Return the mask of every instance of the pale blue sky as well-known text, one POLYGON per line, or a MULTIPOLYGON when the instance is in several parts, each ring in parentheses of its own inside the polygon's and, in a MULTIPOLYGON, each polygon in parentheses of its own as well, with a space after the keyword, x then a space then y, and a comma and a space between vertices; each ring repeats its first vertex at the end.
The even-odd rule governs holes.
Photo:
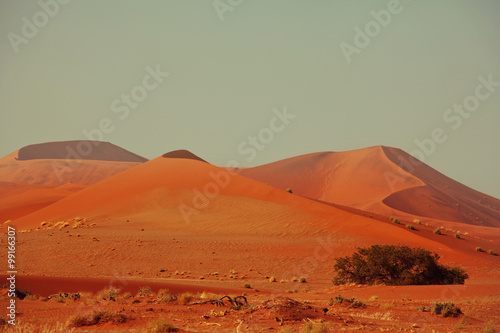
POLYGON ((410 152, 419 148, 414 141, 429 138, 434 128, 442 128, 448 137, 424 161, 441 172, 477 190, 500 197, 500 109, 500 86, 481 102, 474 112, 454 130, 455 121, 444 122, 443 115, 448 108, 474 94, 480 75, 500 83, 500 1, 471 1, 401 0, 397 14, 391 14, 391 22, 372 34, 369 45, 353 55, 349 64, 340 47, 342 42, 354 45, 355 27, 364 30, 367 23, 375 20, 370 11, 387 10, 390 1, 323 1, 247 0, 224 13, 222 22, 211 0, 145 1, 110 0, 106 1, 74 0, 59 6, 59 11, 44 24, 41 3, 54 4, 56 0, 27 1, 3 0, 0 5, 0 157, 28 144, 62 140, 85 139, 82 131, 98 128, 101 119, 109 118, 115 128, 102 138, 150 159, 171 150, 185 148, 218 165, 237 159, 243 166, 253 166, 292 156, 319 151, 340 151, 379 145, 398 147, 410 152), (112 110, 112 102, 142 83, 148 67, 157 67, 170 74, 123 120, 112 110), (249 155, 240 154, 238 148, 249 136, 258 134, 274 116, 273 109, 285 108, 297 117, 249 162, 249 155), (27 30, 23 16, 31 23, 39 19, 38 33, 20 42, 27 30))

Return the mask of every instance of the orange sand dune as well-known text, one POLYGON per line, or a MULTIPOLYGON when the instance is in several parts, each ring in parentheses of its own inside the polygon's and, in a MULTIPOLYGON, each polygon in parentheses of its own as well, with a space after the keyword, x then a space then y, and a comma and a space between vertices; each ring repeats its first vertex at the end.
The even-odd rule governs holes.
POLYGON ((106 142, 88 141, 65 141, 31 145, 23 148, 0 159, 0 181, 12 182, 20 184, 35 184, 55 186, 59 186, 69 182, 90 185, 108 177, 143 163, 146 159, 106 142))
POLYGON ((26 215, 60 200, 80 190, 86 186, 78 184, 66 184, 62 186, 54 188, 46 185, 27 185, 4 182, 0 182, 0 189, 2 193, 0 197, 0 221, 3 221, 16 219, 26 215))
POLYGON ((310 154, 291 158, 258 167, 234 170, 243 175, 267 183, 282 189, 291 188, 293 192, 313 199, 334 203, 389 216, 398 216, 398 213, 409 214, 414 216, 486 226, 500 227, 500 200, 473 190, 445 176, 421 162, 417 163, 412 157, 399 149, 378 146, 369 148, 345 152, 330 152, 310 154))
MULTIPOLYGON (((353 213, 277 189, 252 179, 235 174, 229 174, 226 170, 197 160, 160 157, 106 179, 46 207, 12 222, 19 230, 36 228, 44 221, 69 221, 68 229, 35 231, 31 234, 50 233, 52 241, 61 233, 57 243, 65 245, 68 250, 57 255, 65 264, 51 260, 50 250, 31 265, 30 271, 40 274, 48 271, 52 274, 76 276, 82 271, 89 276, 107 276, 111 267, 118 269, 131 265, 155 276, 154 261, 157 257, 156 253, 167 253, 173 258, 183 258, 182 265, 194 271, 203 267, 198 265, 206 243, 208 248, 221 246, 225 248, 233 242, 250 244, 246 248, 255 265, 274 265, 274 260, 268 261, 267 242, 274 244, 273 257, 279 258, 285 269, 305 256, 315 253, 319 239, 328 239, 335 255, 350 254, 356 247, 374 244, 403 244, 423 247, 439 253, 446 262, 457 262, 468 265, 475 263, 480 254, 473 250, 477 244, 487 248, 486 241, 455 240, 451 237, 434 235, 431 228, 417 226, 418 231, 410 231, 404 226, 353 213), (119 257, 104 255, 98 262, 98 268, 86 250, 95 247, 90 235, 109 235, 114 253, 119 257), (71 229, 73 218, 77 216, 91 220, 97 226, 87 229, 71 229), (150 237, 155 253, 143 252, 136 240, 150 237), (190 245, 178 247, 164 240, 182 238, 190 245), (78 263, 88 260, 87 264, 82 266, 70 264, 74 258, 79 258, 78 263), (134 253, 127 253, 130 246, 139 247, 134 253), (124 238, 125 243, 113 241, 114 237, 124 238), (72 248, 74 241, 85 246, 72 248), (130 258, 124 261, 115 258, 130 258)), ((241 252, 236 252, 232 262, 227 255, 220 265, 229 265, 240 260, 241 252)), ((331 269, 331 262, 321 262, 324 271, 331 269)), ((485 266, 496 258, 487 256, 485 266)), ((110 251, 108 246, 94 253, 110 251)), ((35 240, 26 243, 37 245, 35 240)))

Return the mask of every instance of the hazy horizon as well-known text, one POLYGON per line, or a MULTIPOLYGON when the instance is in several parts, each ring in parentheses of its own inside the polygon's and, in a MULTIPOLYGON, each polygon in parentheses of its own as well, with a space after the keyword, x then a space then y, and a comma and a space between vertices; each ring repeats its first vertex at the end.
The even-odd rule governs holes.
POLYGON ((39 1, 3 1, 0 5, 0 51, 0 157, 27 145, 52 141, 101 139, 150 159, 175 149, 186 149, 218 166, 236 159, 243 166, 255 166, 294 156, 321 151, 343 151, 381 145, 399 148, 422 158, 429 165, 447 176, 481 192, 500 198, 500 157, 498 153, 500 114, 500 42, 498 38, 500 2, 492 1, 336 1, 299 2, 251 0, 181 1, 96 1, 43 0, 39 1))

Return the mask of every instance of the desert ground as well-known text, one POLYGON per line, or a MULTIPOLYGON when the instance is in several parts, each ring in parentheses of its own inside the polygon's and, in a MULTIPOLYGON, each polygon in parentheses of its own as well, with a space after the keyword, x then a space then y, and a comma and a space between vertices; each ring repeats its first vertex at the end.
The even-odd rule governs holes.
MULTIPOLYGON (((181 332, 339 332, 343 331, 394 332, 493 332, 500 319, 500 254, 500 200, 474 190, 449 178, 398 149, 380 146, 345 152, 323 152, 300 156, 252 168, 229 168, 216 166, 186 151, 171 152, 149 161, 112 144, 88 141, 70 141, 27 146, 0 159, 0 218, 3 234, 1 248, 8 249, 8 227, 16 229, 16 326, 8 324, 7 309, 11 301, 8 283, 3 286, 0 295, 4 332, 159 332, 163 319, 181 332), (351 255, 359 248, 375 244, 390 244, 420 247, 438 254, 442 264, 461 267, 470 275, 463 285, 400 286, 347 284, 333 285, 335 258, 351 255), (428 311, 435 302, 451 302, 462 311, 457 317, 444 317, 428 311), (67 151, 79 152, 83 146, 92 148, 85 154, 68 156, 67 151)), ((4 282, 8 276, 8 254, 6 249, 0 253, 4 282)))

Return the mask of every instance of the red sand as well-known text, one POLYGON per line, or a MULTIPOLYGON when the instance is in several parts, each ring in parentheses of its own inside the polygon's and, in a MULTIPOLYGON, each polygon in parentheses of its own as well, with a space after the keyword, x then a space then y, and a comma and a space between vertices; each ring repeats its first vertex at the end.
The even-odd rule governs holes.
MULTIPOLYGON (((498 295, 489 293, 489 288, 497 288, 500 275, 499 257, 475 250, 476 246, 499 252, 500 229, 461 223, 472 223, 452 207, 458 199, 474 215, 480 216, 480 223, 495 225, 495 198, 487 198, 490 209, 483 203, 474 204, 478 194, 427 167, 420 167, 412 176, 394 163, 399 152, 385 147, 374 147, 352 152, 310 154, 231 174, 185 151, 171 153, 112 175, 90 173, 88 168, 73 168, 74 178, 101 177, 100 181, 89 186, 68 184, 56 188, 52 185, 21 185, 4 182, 0 184, 8 195, 0 198, 0 208, 7 209, 3 201, 20 204, 12 212, 29 212, 29 203, 46 202, 52 197, 55 202, 16 219, 9 223, 18 229, 19 284, 45 294, 60 291, 98 290, 111 281, 125 281, 132 291, 144 285, 176 291, 206 291, 239 293, 244 284, 271 292, 261 293, 250 289, 253 305, 282 293, 290 297, 314 303, 319 313, 329 298, 340 292, 367 300, 375 294, 396 304, 390 323, 350 316, 371 316, 383 310, 376 301, 369 310, 334 309, 345 322, 329 314, 324 317, 339 329, 347 323, 370 330, 392 329, 407 323, 414 314, 415 304, 399 300, 402 294, 414 292, 420 302, 436 300, 447 286, 407 287, 331 287, 333 258, 350 254, 357 248, 376 244, 400 244, 423 247, 439 254, 443 263, 462 266, 471 275, 464 290, 459 286, 445 290, 463 292, 454 302, 472 301, 474 292, 480 297, 491 296, 478 306, 462 303, 463 308, 479 311, 499 302, 498 295), (453 230, 442 229, 443 236, 432 233, 439 225, 449 228, 466 227, 470 235, 455 239, 453 230), (44 222, 68 222, 66 227, 51 229, 44 222), (391 188, 385 175, 404 177, 391 188), (400 216, 402 224, 391 223, 388 216, 400 216), (306 284, 293 282, 292 277, 307 277, 306 284), (404 224, 412 224, 417 230, 409 230, 404 224), (415 206, 410 199, 425 203, 415 206), (412 222, 420 216, 423 224, 412 222), (293 195, 283 190, 292 187, 293 195), (443 209, 433 209, 434 205, 442 205, 443 209), (273 275, 278 282, 268 282, 273 275)), ((194 309, 170 304, 169 309, 186 330, 207 328, 200 320, 212 307, 194 309)), ((275 330, 279 327, 271 310, 262 310, 259 331, 275 330)), ((440 320, 432 321, 433 329, 450 331, 458 320, 440 320)), ((256 320, 252 312, 240 313, 229 311, 229 319, 256 320)), ((220 318, 221 331, 233 332, 237 325, 220 318)), ((488 313, 483 317, 474 316, 474 330, 478 329, 486 318, 498 318, 488 313)), ((44 311, 35 303, 28 303, 26 313, 44 311)), ((145 327, 144 318, 138 320, 123 329, 145 327)), ((34 174, 36 179, 51 181, 50 172, 34 174)), ((136 308, 141 314, 137 318, 147 315, 145 304, 136 308)), ((117 162, 89 161, 99 166, 117 162)), ((161 306, 147 304, 152 310, 161 312, 161 306)), ((103 331, 117 328, 105 325, 97 328, 103 331)), ((6 253, 1 252, 0 261, 6 261, 6 253)), ((69 310, 59 309, 67 317, 69 310)))

